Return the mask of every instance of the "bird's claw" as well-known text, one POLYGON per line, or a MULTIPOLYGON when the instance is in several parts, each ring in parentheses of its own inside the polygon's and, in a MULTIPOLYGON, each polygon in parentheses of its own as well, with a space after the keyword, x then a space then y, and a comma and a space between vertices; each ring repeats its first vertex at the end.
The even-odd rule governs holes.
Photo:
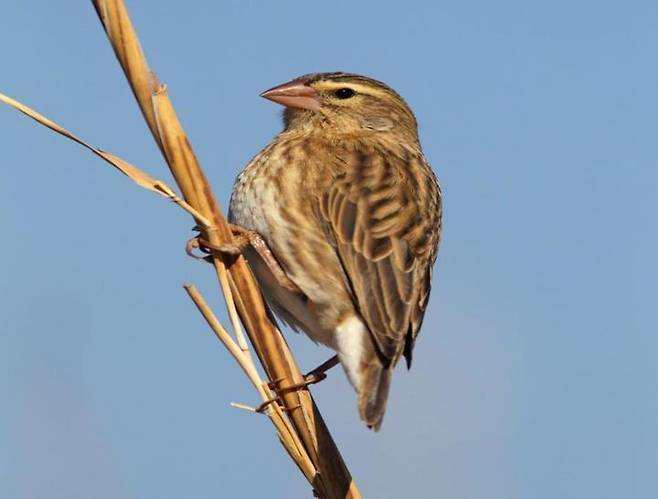
MULTIPOLYGON (((200 236, 195 237, 189 240, 186 245, 186 253, 190 256, 196 259, 208 260, 209 256, 199 256, 195 254, 195 250, 199 250, 209 255, 216 255, 222 257, 235 257, 243 254, 246 248, 251 245, 255 245, 259 243, 264 244, 260 235, 255 232, 230 223, 230 228, 234 238, 234 242, 230 243, 214 244, 200 236)), ((198 230, 197 226, 194 230, 198 230)))
POLYGON ((209 258, 206 256, 200 256, 195 253, 195 250, 201 249, 200 239, 199 237, 195 237, 188 240, 186 244, 185 249, 187 255, 195 259, 202 260, 206 260, 209 258))
MULTIPOLYGON (((281 397, 277 396, 267 400, 254 409, 256 413, 264 413, 268 406, 275 402, 280 402, 280 398, 281 397)), ((284 411, 292 411, 301 407, 301 405, 297 405, 290 408, 285 407, 284 405, 279 408, 284 411)))
MULTIPOLYGON (((279 402, 281 394, 291 391, 302 389, 306 389, 310 385, 318 383, 326 378, 327 376, 325 372, 317 372, 314 370, 304 375, 304 381, 288 386, 277 389, 277 386, 283 378, 268 383, 268 388, 278 393, 278 395, 267 400, 255 408, 255 412, 263 413, 269 405, 275 402, 279 402)), ((290 408, 282 406, 282 410, 292 411, 300 406, 297 406, 290 408)))

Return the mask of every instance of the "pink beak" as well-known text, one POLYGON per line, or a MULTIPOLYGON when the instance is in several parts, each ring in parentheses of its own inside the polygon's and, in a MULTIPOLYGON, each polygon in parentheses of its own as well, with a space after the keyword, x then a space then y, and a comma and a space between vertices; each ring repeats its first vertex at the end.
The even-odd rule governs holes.
POLYGON ((282 105, 288 107, 317 111, 321 108, 317 93, 312 87, 305 85, 301 80, 293 80, 270 89, 260 94, 262 97, 282 105))

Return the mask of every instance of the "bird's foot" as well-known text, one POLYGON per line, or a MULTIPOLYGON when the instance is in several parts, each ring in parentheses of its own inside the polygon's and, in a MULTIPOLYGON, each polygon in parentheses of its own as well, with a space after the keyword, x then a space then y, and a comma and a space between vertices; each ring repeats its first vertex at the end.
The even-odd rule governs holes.
POLYGON ((270 398, 255 408, 255 412, 263 413, 270 404, 280 401, 280 395, 283 393, 306 388, 310 385, 318 383, 326 378, 327 376, 326 372, 339 363, 338 356, 334 356, 314 369, 308 372, 304 377, 304 381, 303 382, 283 387, 277 389, 277 387, 283 379, 279 379, 268 383, 268 388, 278 393, 277 396, 270 398))
POLYGON ((229 256, 234 257, 242 254, 249 245, 253 242, 258 244, 258 240, 262 241, 261 236, 254 231, 249 230, 237 225, 229 224, 234 239, 233 243, 214 244, 200 236, 190 239, 186 245, 186 251, 188 255, 198 259, 207 259, 207 257, 199 257, 193 252, 198 249, 207 254, 215 253, 222 257, 229 256))
MULTIPOLYGON (((275 402, 280 403, 280 397, 276 396, 267 400, 254 409, 255 412, 260 413, 264 413, 268 406, 275 402)), ((297 409, 301 407, 301 405, 295 406, 289 409, 282 405, 279 407, 284 411, 292 411, 297 409)))
POLYGON ((207 260, 209 257, 199 257, 193 252, 198 249, 207 254, 216 254, 221 257, 234 257, 243 254, 247 247, 251 246, 264 262, 276 280, 279 285, 285 289, 294 293, 301 294, 301 290, 287 275, 265 241, 259 233, 234 224, 229 224, 234 238, 234 243, 216 245, 199 236, 191 239, 187 242, 186 249, 187 254, 194 258, 207 260))

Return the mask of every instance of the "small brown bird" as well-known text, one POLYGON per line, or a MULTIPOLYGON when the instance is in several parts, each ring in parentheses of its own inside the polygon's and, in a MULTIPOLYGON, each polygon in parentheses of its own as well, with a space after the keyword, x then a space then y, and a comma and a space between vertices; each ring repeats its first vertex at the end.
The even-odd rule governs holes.
POLYGON ((421 150, 415 116, 402 98, 384 83, 359 75, 339 72, 306 75, 263 92, 262 96, 284 106, 284 130, 248 164, 235 181, 229 213, 230 222, 261 234, 278 265, 278 269, 251 248, 246 255, 274 312, 293 328, 303 330, 314 340, 333 348, 358 396, 359 414, 370 428, 379 429, 383 418, 393 369, 403 354, 410 366, 413 349, 428 301, 432 272, 441 232, 441 195, 439 185, 421 150))

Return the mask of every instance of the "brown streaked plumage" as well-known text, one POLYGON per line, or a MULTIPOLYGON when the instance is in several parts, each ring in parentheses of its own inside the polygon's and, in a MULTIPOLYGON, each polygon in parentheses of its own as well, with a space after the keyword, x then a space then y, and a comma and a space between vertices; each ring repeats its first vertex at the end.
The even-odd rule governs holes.
POLYGON ((403 354, 410 366, 413 347, 423 319, 430 290, 431 275, 441 233, 441 201, 439 185, 423 155, 418 138, 416 119, 404 100, 387 85, 367 77, 345 73, 310 74, 264 92, 262 96, 284 105, 284 131, 249 163, 237 179, 231 199, 229 221, 260 233, 285 272, 300 291, 281 286, 258 254, 248 251, 248 258, 274 311, 287 323, 335 350, 357 394, 360 416, 370 428, 378 429, 382 423, 393 368, 403 354))

